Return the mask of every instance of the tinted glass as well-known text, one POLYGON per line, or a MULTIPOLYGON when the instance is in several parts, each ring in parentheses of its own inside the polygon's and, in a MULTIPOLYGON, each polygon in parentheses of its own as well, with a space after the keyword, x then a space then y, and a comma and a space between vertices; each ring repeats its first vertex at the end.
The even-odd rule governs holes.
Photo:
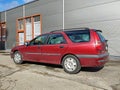
POLYGON ((43 36, 39 36, 34 39, 30 42, 30 45, 41 45, 45 44, 47 39, 48 35, 41 35, 43 36))
POLYGON ((62 44, 66 43, 66 42, 62 34, 51 34, 49 37, 48 44, 62 44))
POLYGON ((89 30, 78 30, 74 31, 65 31, 65 32, 72 42, 78 43, 79 42, 86 42, 90 41, 90 34, 89 30))
POLYGON ((98 35, 101 41, 101 42, 105 42, 105 39, 101 32, 97 32, 98 35))

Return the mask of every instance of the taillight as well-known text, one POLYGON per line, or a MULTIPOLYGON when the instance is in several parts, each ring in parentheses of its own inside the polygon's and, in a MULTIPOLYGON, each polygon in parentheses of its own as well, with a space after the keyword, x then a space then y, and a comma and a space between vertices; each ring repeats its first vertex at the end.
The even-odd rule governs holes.
POLYGON ((102 35, 100 30, 96 30, 94 33, 96 45, 94 46, 96 46, 96 50, 98 54, 104 53, 108 50, 107 41, 106 39, 105 41, 105 39, 102 35))
POLYGON ((102 53, 103 49, 103 45, 102 45, 101 41, 97 41, 96 44, 96 48, 98 53, 102 53))

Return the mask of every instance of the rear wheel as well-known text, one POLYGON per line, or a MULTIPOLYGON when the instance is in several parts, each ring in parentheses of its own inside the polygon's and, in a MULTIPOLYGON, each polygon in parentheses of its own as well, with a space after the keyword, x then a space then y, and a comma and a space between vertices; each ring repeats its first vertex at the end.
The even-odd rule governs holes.
POLYGON ((14 55, 13 59, 16 64, 22 64, 23 63, 22 56, 19 51, 16 51, 14 54, 14 55))
POLYGON ((79 61, 78 58, 73 55, 68 55, 64 57, 62 62, 62 66, 63 66, 65 72, 72 74, 76 74, 77 73, 81 70, 81 66, 79 61))

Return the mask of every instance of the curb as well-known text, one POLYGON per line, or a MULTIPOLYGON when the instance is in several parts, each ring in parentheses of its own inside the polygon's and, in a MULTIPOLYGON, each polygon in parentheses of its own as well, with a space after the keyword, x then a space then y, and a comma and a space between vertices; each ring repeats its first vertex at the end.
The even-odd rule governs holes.
POLYGON ((10 55, 10 50, 0 50, 0 54, 3 55, 10 55))

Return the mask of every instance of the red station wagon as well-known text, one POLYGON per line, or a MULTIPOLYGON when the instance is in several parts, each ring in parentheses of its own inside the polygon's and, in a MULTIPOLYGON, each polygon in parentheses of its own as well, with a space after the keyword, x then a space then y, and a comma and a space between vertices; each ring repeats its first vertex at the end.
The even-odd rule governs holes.
POLYGON ((18 46, 14 47, 11 51, 11 56, 16 64, 20 64, 24 62, 22 61, 29 61, 40 62, 45 63, 62 65, 64 69, 65 72, 72 74, 78 73, 81 69, 81 67, 103 67, 104 65, 108 60, 108 56, 109 56, 108 52, 108 48, 107 41, 102 35, 102 31, 100 30, 91 29, 87 28, 75 28, 73 29, 69 29, 52 31, 52 32, 41 35, 35 38, 29 42, 25 43, 25 45, 18 46))

